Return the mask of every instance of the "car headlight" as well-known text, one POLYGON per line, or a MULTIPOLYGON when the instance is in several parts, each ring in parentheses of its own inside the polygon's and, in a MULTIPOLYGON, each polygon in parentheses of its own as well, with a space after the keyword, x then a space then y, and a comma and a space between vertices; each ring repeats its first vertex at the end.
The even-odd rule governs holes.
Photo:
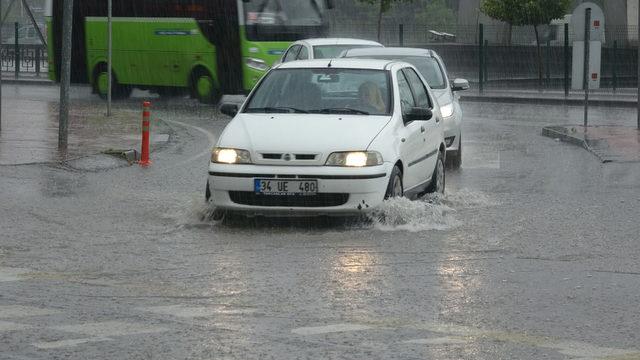
POLYGON ((246 65, 250 68, 261 71, 265 71, 269 69, 269 67, 265 61, 261 59, 253 58, 247 58, 246 61, 246 65))
POLYGON ((240 149, 224 148, 213 148, 212 154, 211 161, 215 163, 236 164, 251 164, 251 159, 249 151, 240 149))
POLYGON ((441 114, 443 118, 451 117, 452 116, 454 111, 454 107, 453 103, 449 103, 448 105, 442 106, 440 108, 441 114))
POLYGON ((327 166, 361 167, 381 165, 383 162, 382 156, 380 153, 373 151, 365 152, 359 151, 361 152, 333 152, 328 158, 325 164, 327 166))

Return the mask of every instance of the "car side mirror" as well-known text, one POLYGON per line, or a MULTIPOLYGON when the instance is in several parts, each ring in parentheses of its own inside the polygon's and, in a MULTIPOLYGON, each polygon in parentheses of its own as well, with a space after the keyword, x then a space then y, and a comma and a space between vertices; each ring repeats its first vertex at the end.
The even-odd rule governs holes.
POLYGON ((233 117, 238 113, 239 109, 237 104, 227 103, 225 103, 221 105, 220 110, 221 113, 231 117, 233 117))
POLYGON ((427 121, 433 118, 433 113, 431 109, 417 107, 413 107, 408 113, 403 116, 404 123, 415 121, 427 121))
POLYGON ((464 79, 458 79, 460 78, 453 80, 452 85, 452 91, 464 91, 469 89, 470 87, 468 80, 464 79))

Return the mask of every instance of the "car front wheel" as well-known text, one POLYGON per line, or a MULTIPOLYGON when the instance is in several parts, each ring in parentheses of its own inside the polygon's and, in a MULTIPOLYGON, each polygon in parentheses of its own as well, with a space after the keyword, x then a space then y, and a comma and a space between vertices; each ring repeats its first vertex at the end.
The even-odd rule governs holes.
POLYGON ((394 167, 390 177, 389 183, 385 195, 385 199, 401 197, 403 196, 403 192, 402 173, 399 167, 396 165, 394 167))

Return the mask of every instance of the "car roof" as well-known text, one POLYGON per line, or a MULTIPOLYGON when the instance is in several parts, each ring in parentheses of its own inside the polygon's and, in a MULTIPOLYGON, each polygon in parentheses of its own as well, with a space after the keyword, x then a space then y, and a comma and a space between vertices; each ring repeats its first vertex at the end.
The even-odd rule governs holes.
POLYGON ((358 39, 348 38, 312 38, 308 39, 304 39, 299 42, 304 42, 312 46, 331 45, 367 45, 380 47, 383 45, 374 41, 358 39))
POLYGON ((341 55, 344 57, 375 56, 379 55, 394 56, 417 56, 436 57, 437 55, 433 50, 420 48, 391 47, 387 47, 379 48, 374 47, 370 48, 359 48, 347 50, 341 55))
MULTIPOLYGON (((381 70, 386 70, 390 64, 399 63, 405 64, 405 63, 394 60, 361 59, 346 59, 342 58, 340 59, 326 59, 304 60, 295 61, 283 63, 276 66, 276 69, 316 68, 328 68, 330 63, 332 68, 364 69, 381 70)), ((405 65, 411 66, 409 63, 405 65)))

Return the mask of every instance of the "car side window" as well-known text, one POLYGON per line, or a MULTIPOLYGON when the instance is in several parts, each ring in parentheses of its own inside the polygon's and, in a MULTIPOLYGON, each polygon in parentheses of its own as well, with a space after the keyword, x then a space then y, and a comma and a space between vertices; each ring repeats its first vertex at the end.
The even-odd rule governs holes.
POLYGON ((415 100, 418 107, 425 108, 432 108, 431 102, 426 88, 424 84, 420 78, 414 70, 410 68, 405 68, 403 71, 406 75, 415 96, 415 100))
POLYGON ((310 57, 309 56, 308 50, 306 46, 302 46, 299 53, 297 57, 297 60, 306 60, 310 57))
POLYGON ((300 50, 301 46, 299 45, 294 45, 289 49, 283 59, 283 62, 287 62, 295 60, 300 50))
POLYGON ((398 71, 397 75, 399 92, 401 105, 401 110, 403 115, 409 113, 412 108, 416 106, 412 92, 409 83, 406 78, 402 71, 398 71))

